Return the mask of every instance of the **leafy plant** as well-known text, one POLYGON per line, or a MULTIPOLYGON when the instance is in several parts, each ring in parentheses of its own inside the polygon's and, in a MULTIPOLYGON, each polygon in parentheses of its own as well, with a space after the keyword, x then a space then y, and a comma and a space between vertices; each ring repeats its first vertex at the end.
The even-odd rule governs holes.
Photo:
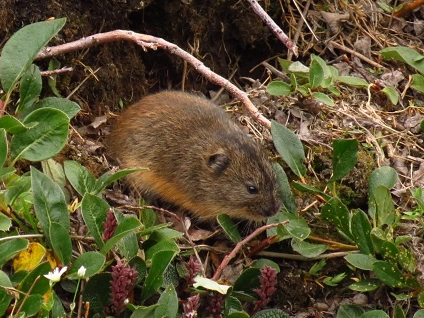
MULTIPOLYGON (((290 79, 290 84, 281 80, 275 80, 269 83, 267 87, 267 92, 272 95, 277 96, 286 96, 299 93, 304 97, 309 97, 330 106, 336 105, 330 95, 340 96, 339 85, 345 85, 368 89, 370 85, 368 82, 361 78, 353 76, 342 76, 335 67, 327 65, 321 57, 311 54, 311 61, 309 67, 298 61, 295 62, 279 58, 278 61, 283 71, 287 74, 290 79)), ((378 91, 386 95, 393 104, 397 104, 399 99, 399 95, 394 88, 389 87, 379 88, 375 87, 378 91)))
MULTIPOLYGON (((353 209, 349 210, 337 193, 335 183, 339 181, 353 169, 357 161, 358 144, 356 140, 333 140, 333 174, 327 183, 327 188, 331 190, 331 196, 319 189, 306 184, 299 171, 306 171, 297 165, 289 163, 295 161, 302 164, 305 157, 300 148, 293 151, 290 146, 293 142, 282 134, 275 136, 286 128, 273 121, 273 137, 277 150, 287 145, 281 156, 285 161, 289 158, 287 164, 293 173, 301 177, 302 182, 293 181, 293 187, 302 192, 310 193, 320 197, 325 203, 321 209, 321 216, 338 230, 342 237, 359 249, 359 253, 346 255, 345 259, 350 265, 362 270, 373 272, 375 278, 362 280, 350 285, 351 289, 364 292, 377 289, 382 283, 392 288, 402 290, 409 290, 409 297, 415 294, 420 305, 424 307, 424 288, 419 284, 416 269, 416 260, 409 249, 404 245, 410 238, 403 236, 395 237, 394 233, 400 219, 394 206, 390 190, 399 181, 396 171, 390 167, 382 167, 375 170, 370 176, 369 185, 368 211, 364 212, 360 209, 353 209)), ((306 242, 311 232, 306 223, 297 215, 290 217, 288 212, 279 212, 271 221, 288 221, 288 224, 284 224, 275 231, 270 231, 268 235, 277 235, 281 239, 291 239, 293 249, 306 257, 316 256, 324 252, 327 248, 325 244, 311 244, 306 242), (295 224, 294 229, 289 224, 295 224), (297 235, 300 231, 304 235, 297 235)), ((336 278, 330 278, 325 282, 331 285, 343 278, 345 274, 341 274, 336 278)), ((415 197, 420 208, 423 199, 420 191, 415 191, 415 197)))
MULTIPOLYGON (((0 288, 0 317, 13 310, 15 317, 44 316, 65 317, 67 310, 72 317, 78 293, 82 294, 83 300, 90 303, 90 315, 103 316, 105 311, 113 312, 116 317, 177 317, 181 313, 198 307, 202 297, 216 293, 226 294, 221 304, 225 317, 249 317, 241 302, 251 302, 256 312, 256 317, 266 317, 268 311, 260 311, 268 301, 279 269, 275 263, 267 260, 258 261, 249 270, 250 276, 241 275, 233 289, 198 275, 199 269, 189 277, 185 275, 187 271, 177 271, 179 264, 176 258, 181 252, 176 240, 183 234, 170 228, 168 224, 158 224, 155 213, 147 209, 142 210, 139 216, 128 216, 111 208, 101 195, 107 186, 137 169, 119 171, 112 174, 106 173, 96 179, 84 166, 74 161, 57 162, 51 158, 59 153, 67 141, 70 120, 77 114, 80 108, 76 103, 61 97, 59 91, 54 90, 55 97, 41 98, 42 84, 41 70, 32 62, 37 54, 63 27, 65 18, 51 21, 41 22, 24 27, 11 37, 4 47, 0 59, 0 79, 4 93, 1 104, 9 113, 0 118, 0 178, 4 187, 0 190, 0 288), (72 250, 78 239, 72 233, 70 218, 76 209, 80 212, 88 235, 93 239, 92 250, 79 254, 72 250), (56 291, 59 284, 63 294, 69 293, 74 298, 69 308, 65 309, 56 291), (69 183, 78 195, 78 199, 70 203, 69 183), (134 302, 126 304, 129 293, 138 291, 134 302), (34 242, 19 236, 20 231, 33 236, 34 242), (19 168, 24 159, 30 163, 30 168, 19 168), (180 281, 184 282, 184 292, 176 292, 180 281), (11 263, 14 271, 12 276, 5 266, 11 263), (79 291, 81 280, 87 280, 83 291, 79 291), (190 306, 179 306, 180 301, 190 306), (250 281, 247 286, 240 281, 250 281)), ((229 234, 235 234, 235 225, 223 215, 221 223, 229 234)), ((282 311, 272 311, 273 317, 287 317, 282 311)), ((240 241, 241 235, 237 235, 231 237, 234 242, 240 241)), ((50 63, 51 68, 57 63, 50 63)))

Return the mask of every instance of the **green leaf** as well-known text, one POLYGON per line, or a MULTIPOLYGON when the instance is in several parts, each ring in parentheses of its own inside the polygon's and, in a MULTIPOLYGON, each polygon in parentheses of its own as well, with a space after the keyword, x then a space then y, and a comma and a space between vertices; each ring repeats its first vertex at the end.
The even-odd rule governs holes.
POLYGON ((372 242, 370 234, 371 234, 372 227, 370 222, 367 216, 364 211, 357 209, 353 214, 351 219, 351 223, 350 227, 353 240, 363 254, 368 255, 374 255, 375 251, 374 250, 374 246, 372 242))
POLYGON ((261 268, 252 267, 248 267, 250 268, 245 269, 241 274, 236 280, 233 287, 235 291, 242 292, 252 296, 256 298, 257 294, 253 290, 260 287, 260 283, 259 278, 261 274, 260 269, 261 268))
MULTIPOLYGON (((124 236, 122 239, 117 242, 116 246, 121 256, 128 260, 132 259, 138 255, 139 251, 139 241, 135 232, 124 236)), ((127 217, 124 214, 114 209, 114 214, 118 224, 119 224, 127 217)), ((182 235, 182 233, 169 229, 171 231, 178 233, 180 238, 182 235)), ((153 232, 155 233, 159 232, 160 230, 153 232)), ((162 229, 163 231, 167 229, 162 229)))
POLYGON ((395 265, 397 262, 399 251, 395 244, 392 242, 387 241, 383 242, 380 252, 382 256, 385 261, 395 265))
POLYGON ((287 164, 293 172, 298 176, 304 176, 306 173, 306 168, 303 163, 305 159, 305 156, 303 146, 298 136, 288 129, 275 121, 271 121, 271 131, 273 138, 274 144, 277 150, 287 164))
POLYGON ((297 210, 297 208, 293 194, 290 188, 290 185, 286 174, 280 164, 274 162, 273 167, 273 168, 277 178, 278 188, 278 194, 281 199, 283 204, 287 211, 291 213, 296 214, 297 210))
POLYGON ((99 193, 105 189, 108 186, 119 179, 120 179, 136 171, 145 170, 147 170, 147 168, 136 168, 132 169, 124 169, 112 174, 109 172, 104 173, 96 182, 92 190, 91 191, 95 194, 99 193))
POLYGON ((92 277, 87 281, 83 291, 83 301, 90 303, 90 312, 96 313, 103 312, 104 308, 110 305, 110 290, 111 274, 103 272, 92 277))
POLYGON ((355 267, 364 270, 372 270, 373 268, 373 264, 378 260, 374 257, 370 255, 358 254, 348 254, 348 255, 344 257, 346 261, 355 267))
POLYGON ((6 134, 6 130, 2 128, 0 128, 0 167, 3 167, 6 161, 8 152, 8 144, 6 134))
POLYGON ((225 316, 227 317, 232 313, 238 313, 242 312, 242 305, 240 301, 236 298, 232 296, 229 296, 225 298, 225 306, 224 304, 225 312, 225 316))
POLYGON ((319 92, 312 92, 311 96, 320 102, 321 102, 329 106, 334 106, 335 104, 333 100, 327 95, 323 93, 319 92))
POLYGON ((2 50, 2 53, 0 57, 0 78, 3 89, 9 93, 13 90, 19 79, 32 63, 32 62, 41 49, 55 36, 64 25, 67 19, 63 18, 50 21, 37 22, 26 26, 18 31, 7 41, 2 50))
POLYGON ((32 64, 24 74, 21 80, 20 87, 20 101, 19 105, 16 110, 16 113, 32 105, 40 95, 42 87, 42 83, 41 74, 38 67, 32 64))
POLYGON ((178 299, 177 294, 173 285, 171 283, 169 286, 165 288, 158 301, 158 306, 155 311, 154 317, 157 318, 167 317, 168 318, 174 318, 177 316, 178 310, 178 299))
POLYGON ((135 231, 139 229, 143 226, 138 219, 137 219, 133 217, 127 217, 119 223, 112 238, 109 239, 100 250, 100 253, 105 254, 120 240, 127 235, 131 234, 135 231))
POLYGON ((329 286, 336 286, 347 276, 344 272, 333 277, 326 277, 323 281, 323 283, 329 286))
POLYGON ((363 79, 358 77, 352 76, 339 76, 338 78, 337 76, 337 81, 343 84, 345 84, 349 86, 359 87, 366 88, 368 87, 368 83, 363 79))
MULTIPOLYGON (((424 318, 424 309, 422 309, 418 310, 414 315, 413 318, 424 318)), ((422 301, 422 298, 424 294, 422 291, 419 295, 421 299, 420 300, 422 301)), ((422 306, 422 302, 420 304, 421 308, 422 306)))
POLYGON ((155 254, 162 251, 170 251, 177 252, 180 250, 179 249, 175 242, 171 240, 164 240, 166 241, 161 241, 155 244, 146 251, 145 252, 146 261, 152 259, 155 254))
POLYGON ((308 193, 321 195, 326 201, 329 201, 332 197, 326 194, 320 190, 314 187, 307 184, 302 183, 297 181, 293 181, 292 184, 295 189, 302 192, 308 193))
POLYGON ((169 228, 163 228, 155 231, 150 235, 149 239, 151 239, 158 242, 161 241, 170 241, 176 239, 178 239, 182 237, 183 233, 180 232, 169 228))
POLYGON ((387 166, 383 166, 383 167, 375 169, 372 173, 370 177, 369 188, 369 192, 371 196, 375 188, 382 185, 389 189, 391 189, 398 181, 398 176, 396 171, 394 168, 387 166))
POLYGON ((398 304, 395 309, 394 318, 406 318, 405 314, 402 309, 398 304))
POLYGON ((315 257, 325 252, 328 248, 328 246, 324 244, 312 244, 307 242, 294 239, 293 239, 291 244, 294 251, 297 252, 303 256, 308 257, 308 258, 315 257))
POLYGON ((371 208, 375 208, 375 213, 372 215, 376 222, 377 227, 382 227, 383 225, 387 225, 391 226, 395 221, 395 213, 396 213, 392 197, 389 189, 384 186, 379 186, 373 189, 372 196, 369 203, 371 208))
POLYGON ((11 134, 15 134, 23 132, 27 130, 27 129, 19 120, 14 117, 9 115, 5 115, 0 118, 0 128, 4 128, 7 132, 11 134))
POLYGON ((397 261, 402 267, 404 269, 410 272, 410 273, 414 273, 416 271, 417 261, 410 249, 407 249, 401 246, 398 246, 399 253, 397 257, 397 261))
POLYGON ((67 188, 66 187, 67 183, 63 167, 61 164, 54 160, 50 158, 49 159, 42 161, 41 164, 43 173, 49 177, 51 179, 57 184, 58 184, 61 189, 64 193, 66 202, 70 202, 70 194, 67 188))
POLYGON ((258 312, 252 316, 250 317, 253 318, 289 318, 290 316, 282 310, 280 309, 266 309, 258 312))
POLYGON ((305 220, 294 214, 287 212, 280 212, 273 216, 268 219, 267 224, 284 222, 288 220, 288 223, 278 226, 277 230, 277 234, 282 237, 279 239, 295 238, 299 240, 305 240, 309 235, 311 230, 305 220))
POLYGON ((397 288, 401 288, 405 287, 405 280, 402 274, 396 266, 395 264, 392 264, 385 261, 376 261, 373 265, 373 269, 376 276, 378 278, 385 284, 390 287, 397 288))
POLYGON ((13 135, 11 143, 11 156, 14 162, 22 158, 32 161, 40 161, 51 157, 55 155, 63 148, 66 143, 68 135, 69 118, 62 111, 50 108, 43 108, 35 111, 28 115, 23 122, 23 124, 30 128, 26 131, 13 135))
POLYGON ((162 285, 163 279, 163 275, 167 267, 170 263, 177 253, 175 250, 164 250, 158 252, 154 254, 151 260, 151 265, 150 270, 145 281, 145 283, 142 289, 141 297, 144 301, 154 294, 162 285))
POLYGON ((83 198, 81 204, 81 213, 85 223, 90 233, 94 238, 98 247, 101 248, 104 246, 103 234, 104 230, 104 226, 103 224, 106 220, 107 213, 110 208, 106 201, 96 196, 89 193, 86 193, 83 198))
MULTIPOLYGON (((53 94, 57 97, 61 97, 61 96, 57 88, 57 74, 54 74, 48 77, 48 84, 53 94)), ((60 68, 61 66, 60 62, 55 58, 51 58, 49 61, 48 71, 52 71, 60 68)))
POLYGON ((15 172, 15 169, 12 167, 7 167, 5 168, 0 168, 0 181, 3 181, 7 179, 12 176, 15 172))
POLYGON ((381 282, 380 281, 375 279, 374 280, 370 279, 372 280, 364 280, 357 282, 354 283, 350 285, 349 286, 350 289, 360 292, 366 292, 373 291, 380 287, 381 286, 381 282))
POLYGON ((370 177, 369 186, 369 208, 368 213, 374 220, 376 212, 376 203, 374 199, 374 192, 376 188, 380 186, 384 186, 388 189, 391 189, 398 181, 398 177, 397 173, 395 169, 388 166, 383 166, 385 167, 378 168, 373 171, 370 177))
POLYGON ((282 70, 287 73, 290 73, 289 68, 294 62, 286 59, 283 59, 279 57, 277 57, 278 62, 280 65, 282 70))
POLYGON ((25 194, 25 193, 29 193, 31 186, 31 181, 30 177, 26 176, 22 176, 14 179, 8 183, 8 186, 5 193, 4 199, 6 204, 10 205, 14 205, 16 200, 21 196, 25 194))
POLYGON ((225 214, 220 214, 222 215, 218 215, 217 220, 218 224, 220 225, 224 232, 230 239, 233 243, 237 243, 241 241, 241 236, 238 230, 237 225, 233 222, 229 216, 225 214))
MULTIPOLYGON (((5 313, 9 306, 13 298, 11 295, 9 295, 6 289, 0 287, 0 316, 5 317, 6 317, 5 313)), ((5 285, 0 284, 3 286, 5 285)))
POLYGON ((25 317, 29 317, 34 316, 38 313, 41 308, 43 304, 44 300, 43 296, 39 294, 32 294, 22 300, 24 302, 20 310, 23 313, 25 313, 25 317))
POLYGON ((391 58, 400 61, 409 65, 414 68, 423 75, 424 73, 424 62, 423 57, 420 53, 413 49, 407 47, 403 47, 399 46, 400 47, 389 47, 381 50, 381 55, 383 59, 389 59, 391 58))
POLYGON ((290 85, 282 81, 273 81, 268 84, 266 89, 269 94, 275 96, 287 96, 291 94, 291 89, 290 85))
POLYGON ((298 61, 294 61, 296 62, 292 62, 288 67, 288 72, 294 73, 296 75, 302 78, 302 77, 307 79, 309 75, 309 68, 300 62, 298 61))
POLYGON ((411 87, 416 90, 422 93, 424 93, 424 76, 423 76, 420 74, 412 74, 412 82, 410 86, 411 87))
POLYGON ((90 173, 87 169, 77 162, 68 160, 64 162, 64 168, 65 174, 67 178, 72 186, 81 196, 86 196, 84 195, 89 193, 96 194, 92 192, 95 187, 96 180, 90 173))
POLYGON ((353 237, 350 228, 350 215, 349 211, 346 206, 342 203, 340 199, 336 197, 332 197, 322 208, 321 211, 322 217, 335 227, 345 236, 350 240, 353 241, 353 237))
POLYGON ((59 297, 57 296, 56 292, 52 291, 53 293, 53 304, 51 312, 51 317, 66 317, 66 313, 61 301, 59 297))
POLYGON ((385 311, 379 310, 372 310, 367 312, 366 312, 359 317, 362 318, 389 318, 389 315, 384 312, 385 311))
POLYGON ((11 219, 2 213, 0 213, 0 231, 9 231, 12 224, 11 219))
POLYGON ((60 259, 61 263, 66 265, 70 262, 72 254, 72 244, 71 239, 69 233, 69 227, 67 230, 63 224, 55 222, 51 222, 49 228, 48 237, 51 243, 51 245, 55 253, 58 257, 60 259))
POLYGON ((250 318, 250 315, 248 314, 244 311, 239 311, 241 312, 234 312, 230 314, 229 314, 225 317, 230 318, 250 318))
POLYGON ((61 225, 65 234, 69 236, 70 225, 69 214, 65 200, 64 195, 59 186, 48 177, 33 167, 31 167, 31 181, 33 193, 34 209, 37 217, 46 236, 51 240, 49 236, 52 223, 57 223, 61 225))
POLYGON ((322 67, 319 62, 315 59, 313 59, 310 66, 309 73, 309 82, 312 88, 316 88, 320 87, 324 79, 324 71, 322 67))
POLYGON ((154 312, 158 305, 159 304, 155 304, 147 307, 140 307, 135 310, 131 315, 130 318, 150 318, 154 316, 154 312))
POLYGON ((253 268, 257 268, 261 269, 265 267, 266 266, 273 268, 278 273, 280 272, 280 268, 277 263, 265 258, 261 258, 263 259, 258 259, 258 260, 253 262, 252 267, 253 268))
POLYGON ((333 182, 341 179, 346 175, 353 169, 356 164, 357 160, 358 145, 358 141, 355 139, 349 140, 337 139, 333 141, 333 156, 332 160, 333 168, 333 175, 328 182, 333 182))
POLYGON ((358 318, 366 311, 360 307, 356 305, 341 305, 337 313, 337 314, 336 318, 358 318))
POLYGON ((37 294, 44 295, 50 288, 49 284, 49 280, 43 276, 47 274, 51 271, 51 267, 48 261, 40 264, 34 269, 28 273, 20 283, 20 291, 24 293, 31 291, 31 294, 37 294))
POLYGON ((384 94, 388 97, 390 101, 393 105, 397 105, 399 101, 399 95, 397 91, 394 88, 386 86, 380 92, 384 94))
POLYGON ((73 262, 72 266, 68 272, 67 277, 69 279, 74 279, 87 278, 91 277, 99 272, 103 268, 106 259, 104 255, 95 251, 90 251, 82 254, 73 262), (78 275, 78 271, 82 266, 86 269, 85 273, 86 274, 82 277, 78 275))
POLYGON ((25 118, 29 114, 38 109, 46 108, 50 108, 59 110, 66 114, 68 117, 70 119, 76 115, 80 110, 80 106, 76 103, 65 98, 52 97, 48 97, 41 100, 27 108, 22 111, 19 115, 20 118, 25 118))
POLYGON ((20 238, 17 238, 9 240, 0 243, 0 267, 2 267, 6 262, 10 260, 18 253, 27 248, 29 243, 28 240, 20 238))

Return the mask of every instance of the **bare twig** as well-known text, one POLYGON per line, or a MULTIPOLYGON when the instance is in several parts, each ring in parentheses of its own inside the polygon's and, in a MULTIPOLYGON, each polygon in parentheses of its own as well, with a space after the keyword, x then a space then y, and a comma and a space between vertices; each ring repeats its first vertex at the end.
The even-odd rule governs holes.
POLYGON ((240 249, 248 242, 257 236, 261 233, 266 230, 277 226, 284 223, 283 221, 283 223, 271 224, 263 226, 257 229, 244 239, 242 241, 238 242, 234 248, 229 254, 225 256, 223 260, 217 269, 213 277, 212 276, 212 280, 217 280, 221 274, 223 270, 228 264, 237 254, 240 249))
POLYGON ((256 0, 247 0, 252 7, 255 12, 267 25, 279 40, 297 57, 298 55, 298 49, 296 45, 291 41, 283 31, 269 16, 266 12, 259 4, 256 0))
POLYGON ((71 72, 73 71, 73 68, 71 67, 62 67, 64 68, 56 69, 57 70, 44 71, 40 72, 41 74, 41 76, 47 77, 59 74, 71 72))
POLYGON ((52 57, 106 43, 121 41, 128 41, 133 42, 142 47, 145 52, 149 49, 155 50, 159 48, 179 57, 191 65, 200 73, 212 82, 225 88, 231 94, 242 102, 254 120, 270 129, 271 122, 259 112, 255 105, 250 100, 247 94, 236 86, 223 77, 213 72, 200 61, 190 54, 177 46, 163 39, 152 36, 124 30, 109 31, 111 32, 100 33, 65 44, 52 47, 45 48, 37 55, 36 60, 52 57))
POLYGON ((334 47, 342 50, 356 56, 360 59, 373 66, 374 67, 384 69, 386 69, 383 65, 379 64, 354 50, 353 50, 342 45, 334 41, 330 41, 330 44, 334 47))

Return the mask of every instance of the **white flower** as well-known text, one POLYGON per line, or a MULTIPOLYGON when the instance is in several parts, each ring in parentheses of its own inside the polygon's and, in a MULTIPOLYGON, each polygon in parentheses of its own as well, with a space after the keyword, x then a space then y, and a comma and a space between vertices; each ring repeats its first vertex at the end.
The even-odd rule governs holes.
POLYGON ((60 269, 57 267, 55 268, 53 272, 49 272, 47 275, 43 275, 52 282, 59 282, 62 274, 67 270, 67 266, 65 266, 60 269))
POLYGON ((86 268, 83 266, 82 266, 78 269, 78 273, 77 271, 79 277, 82 278, 83 278, 86 272, 86 268))

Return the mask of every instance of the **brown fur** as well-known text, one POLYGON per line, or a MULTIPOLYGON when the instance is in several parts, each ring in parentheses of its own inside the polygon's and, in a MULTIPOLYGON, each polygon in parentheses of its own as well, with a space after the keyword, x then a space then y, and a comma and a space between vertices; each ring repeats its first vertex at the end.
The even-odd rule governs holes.
POLYGON ((128 177, 131 184, 138 189, 146 200, 161 199, 180 208, 187 210, 199 218, 206 219, 225 213, 234 218, 253 220, 260 220, 275 214, 281 205, 277 195, 277 185, 276 178, 268 159, 255 141, 240 130, 223 111, 209 101, 183 92, 167 91, 145 97, 122 113, 115 124, 108 140, 108 154, 117 160, 123 168, 146 167, 150 170, 135 172, 128 177), (249 186, 257 187, 258 193, 249 193, 249 186))

